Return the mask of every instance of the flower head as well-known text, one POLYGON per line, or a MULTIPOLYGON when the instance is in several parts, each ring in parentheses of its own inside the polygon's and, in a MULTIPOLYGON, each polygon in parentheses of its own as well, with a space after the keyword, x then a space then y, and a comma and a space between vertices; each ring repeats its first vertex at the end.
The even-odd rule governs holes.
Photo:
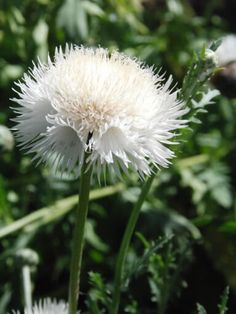
POLYGON ((223 37, 222 42, 218 49, 217 49, 215 53, 218 60, 218 63, 221 68, 215 75, 212 80, 213 83, 217 89, 219 89, 222 94, 223 95, 229 98, 235 98, 236 96, 236 39, 236 35, 231 34, 223 37))
MULTIPOLYGON (((33 305, 32 309, 26 309, 24 310, 24 314, 67 314, 68 312, 68 305, 63 301, 53 301, 48 298, 49 299, 40 300, 38 304, 36 303, 33 305)), ((20 312, 18 311, 13 311, 13 314, 20 314, 20 312)))
POLYGON ((236 62, 236 35, 231 34, 222 38, 222 42, 218 49, 216 51, 216 55, 218 62, 219 66, 224 66, 232 62, 236 62))
POLYGON ((53 164, 56 171, 65 171, 79 174, 85 151, 90 153, 86 160, 91 165, 95 165, 98 175, 107 168, 119 174, 121 169, 126 172, 130 168, 138 172, 140 176, 149 175, 151 171, 150 165, 166 167, 174 154, 165 144, 170 144, 175 130, 183 126, 187 122, 181 118, 186 111, 177 99, 177 93, 169 90, 172 81, 171 77, 163 84, 163 76, 154 73, 153 69, 145 66, 140 62, 116 51, 109 54, 108 50, 100 48, 94 49, 75 46, 76 47, 67 47, 64 53, 61 48, 56 50, 54 60, 48 59, 48 64, 43 64, 39 61, 23 78, 21 82, 16 83, 21 90, 17 92, 20 97, 13 100, 21 106, 14 109, 18 115, 16 130, 17 136, 22 146, 30 152, 35 153, 35 157, 38 161, 53 164))

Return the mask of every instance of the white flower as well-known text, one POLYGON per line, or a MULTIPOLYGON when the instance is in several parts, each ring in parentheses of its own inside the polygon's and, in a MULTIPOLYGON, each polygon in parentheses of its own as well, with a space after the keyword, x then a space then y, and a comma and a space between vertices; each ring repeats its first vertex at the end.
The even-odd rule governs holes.
POLYGON ((232 35, 228 35, 222 38, 222 42, 218 49, 216 51, 216 55, 218 62, 219 66, 223 66, 229 64, 227 63, 235 62, 236 60, 236 35, 230 34, 232 35))
MULTIPOLYGON (((33 309, 26 309, 24 310, 24 314, 68 314, 68 305, 63 301, 57 301, 53 300, 53 301, 48 298, 49 299, 40 300, 38 304, 35 303, 32 308, 33 309)), ((18 311, 13 311, 13 314, 20 314, 20 312, 18 311)))
POLYGON ((187 111, 177 99, 177 93, 169 90, 172 81, 171 77, 162 85, 163 77, 155 74, 152 68, 146 67, 140 62, 115 51, 109 54, 108 50, 100 48, 92 49, 77 46, 73 47, 67 47, 64 53, 61 48, 56 49, 54 61, 48 60, 48 64, 43 64, 39 61, 23 78, 21 82, 16 83, 21 90, 17 92, 20 98, 12 99, 21 106, 14 109, 19 116, 15 119, 17 123, 16 130, 17 136, 22 146, 30 152, 35 153, 35 157, 38 161, 53 164, 55 170, 61 172, 65 171, 79 175, 85 151, 90 152, 88 159, 89 165, 94 165, 98 175, 107 168, 119 174, 121 169, 126 172, 131 168, 138 172, 140 176, 151 174, 151 165, 166 167, 174 154, 166 145, 171 143, 171 139, 175 134, 174 130, 183 127, 186 121, 181 118, 187 111))
POLYGON ((4 125, 0 125, 0 147, 2 147, 7 150, 10 151, 14 148, 14 139, 13 135, 9 129, 5 126, 4 125))

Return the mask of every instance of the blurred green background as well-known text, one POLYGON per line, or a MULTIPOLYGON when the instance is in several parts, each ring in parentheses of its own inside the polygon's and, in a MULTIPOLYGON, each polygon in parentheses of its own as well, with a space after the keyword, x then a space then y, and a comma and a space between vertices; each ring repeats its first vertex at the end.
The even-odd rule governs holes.
MULTIPOLYGON (((68 43, 115 48, 140 59, 173 76, 179 88, 195 50, 228 33, 236 32, 236 2, 220 0, 103 0, 54 0, 0 0, 0 234, 0 313, 5 314, 9 309, 22 307, 21 270, 15 253, 27 246, 38 253, 40 261, 33 274, 34 288, 34 298, 51 297, 66 299, 69 276, 69 266, 73 225, 73 216, 69 210, 75 204, 59 203, 63 198, 77 194, 78 182, 57 179, 43 166, 34 167, 29 156, 25 155, 15 145, 12 136, 3 126, 12 127, 14 114, 10 108, 13 104, 9 99, 15 96, 12 90, 14 81, 19 79, 38 57, 46 62, 48 53, 52 56, 56 46, 68 43), (39 218, 23 224, 21 228, 6 231, 5 227, 39 209, 47 207, 39 218), (62 208, 68 208, 68 214, 57 214, 57 208, 49 208, 57 200, 62 208)), ((129 264, 142 254, 146 241, 155 240, 165 233, 173 233, 173 238, 159 250, 139 277, 134 276, 127 291, 123 294, 121 313, 157 313, 159 298, 163 296, 163 291, 168 291, 166 313, 187 314, 196 313, 196 302, 201 303, 210 314, 218 313, 217 306, 224 287, 230 286, 229 313, 236 314, 236 163, 235 119, 236 101, 219 95, 214 104, 209 105, 207 113, 200 116, 202 124, 194 125, 191 133, 181 146, 171 168, 161 171, 144 206, 137 227, 138 234, 134 236, 128 259, 129 264), (170 249, 172 260, 167 260, 170 249)), ((133 205, 138 195, 141 183, 134 174, 126 181, 122 191, 91 202, 86 237, 86 244, 82 274, 82 310, 87 311, 86 295, 93 293, 88 276, 89 271, 99 272, 108 282, 112 281, 116 256, 123 231, 133 205)), ((102 188, 94 181, 93 188, 102 188)))

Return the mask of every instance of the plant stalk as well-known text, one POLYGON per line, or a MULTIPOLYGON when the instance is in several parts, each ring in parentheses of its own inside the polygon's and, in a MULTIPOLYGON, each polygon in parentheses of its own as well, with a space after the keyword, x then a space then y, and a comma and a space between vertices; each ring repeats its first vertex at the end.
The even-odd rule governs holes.
POLYGON ((32 294, 31 277, 31 270, 29 265, 24 265, 22 268, 22 275, 23 283, 24 301, 26 310, 29 311, 32 309, 32 294))
POLYGON ((119 251, 115 271, 114 288, 113 292, 112 305, 110 311, 111 314, 118 314, 120 301, 120 297, 122 288, 122 282, 125 262, 133 233, 139 216, 141 208, 147 195, 149 191, 153 181, 156 175, 155 171, 146 181, 143 186, 137 202, 134 207, 132 211, 127 225, 123 237, 119 251))
POLYGON ((80 184, 79 197, 79 201, 78 206, 75 213, 75 224, 73 244, 72 251, 72 256, 70 272, 69 297, 69 314, 77 314, 77 306, 79 298, 80 286, 80 277, 82 260, 84 237, 85 225, 87 217, 89 197, 90 186, 90 182, 92 170, 91 166, 88 168, 86 161, 87 154, 85 154, 84 161, 81 172, 80 184))

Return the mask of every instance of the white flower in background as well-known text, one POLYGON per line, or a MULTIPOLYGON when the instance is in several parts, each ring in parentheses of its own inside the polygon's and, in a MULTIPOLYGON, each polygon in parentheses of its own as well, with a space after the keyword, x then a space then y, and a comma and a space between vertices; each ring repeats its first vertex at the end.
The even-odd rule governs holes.
POLYGON ((170 91, 171 78, 163 84, 163 77, 155 74, 152 68, 146 67, 140 62, 115 51, 109 54, 108 50, 100 48, 67 47, 64 53, 61 48, 56 49, 54 61, 48 60, 48 64, 37 63, 24 77, 22 81, 16 84, 21 90, 17 92, 20 98, 12 99, 21 106, 14 109, 18 116, 15 120, 17 137, 23 147, 30 152, 35 154, 34 159, 53 165, 56 171, 79 174, 85 151, 89 152, 88 161, 90 165, 94 165, 98 175, 107 168, 119 174, 121 169, 126 172, 132 168, 142 176, 151 174, 150 164, 166 167, 174 154, 166 145, 171 143, 171 139, 175 134, 175 130, 184 126, 186 121, 181 118, 187 111, 177 99, 177 92, 170 91))
POLYGON ((13 135, 9 129, 5 126, 4 125, 0 125, 0 147, 4 148, 6 150, 11 151, 14 147, 14 139, 13 135))
POLYGON ((228 64, 232 62, 236 62, 236 35, 231 34, 222 38, 222 42, 218 49, 216 51, 216 55, 218 62, 219 66, 223 66, 228 64))
MULTIPOLYGON (((38 304, 33 304, 35 305, 31 308, 33 309, 25 309, 23 313, 26 314, 68 314, 68 305, 63 301, 58 301, 47 299, 43 299, 45 300, 40 300, 38 304)), ((16 314, 20 314, 20 312, 18 311, 14 311, 11 313, 16 314)))

